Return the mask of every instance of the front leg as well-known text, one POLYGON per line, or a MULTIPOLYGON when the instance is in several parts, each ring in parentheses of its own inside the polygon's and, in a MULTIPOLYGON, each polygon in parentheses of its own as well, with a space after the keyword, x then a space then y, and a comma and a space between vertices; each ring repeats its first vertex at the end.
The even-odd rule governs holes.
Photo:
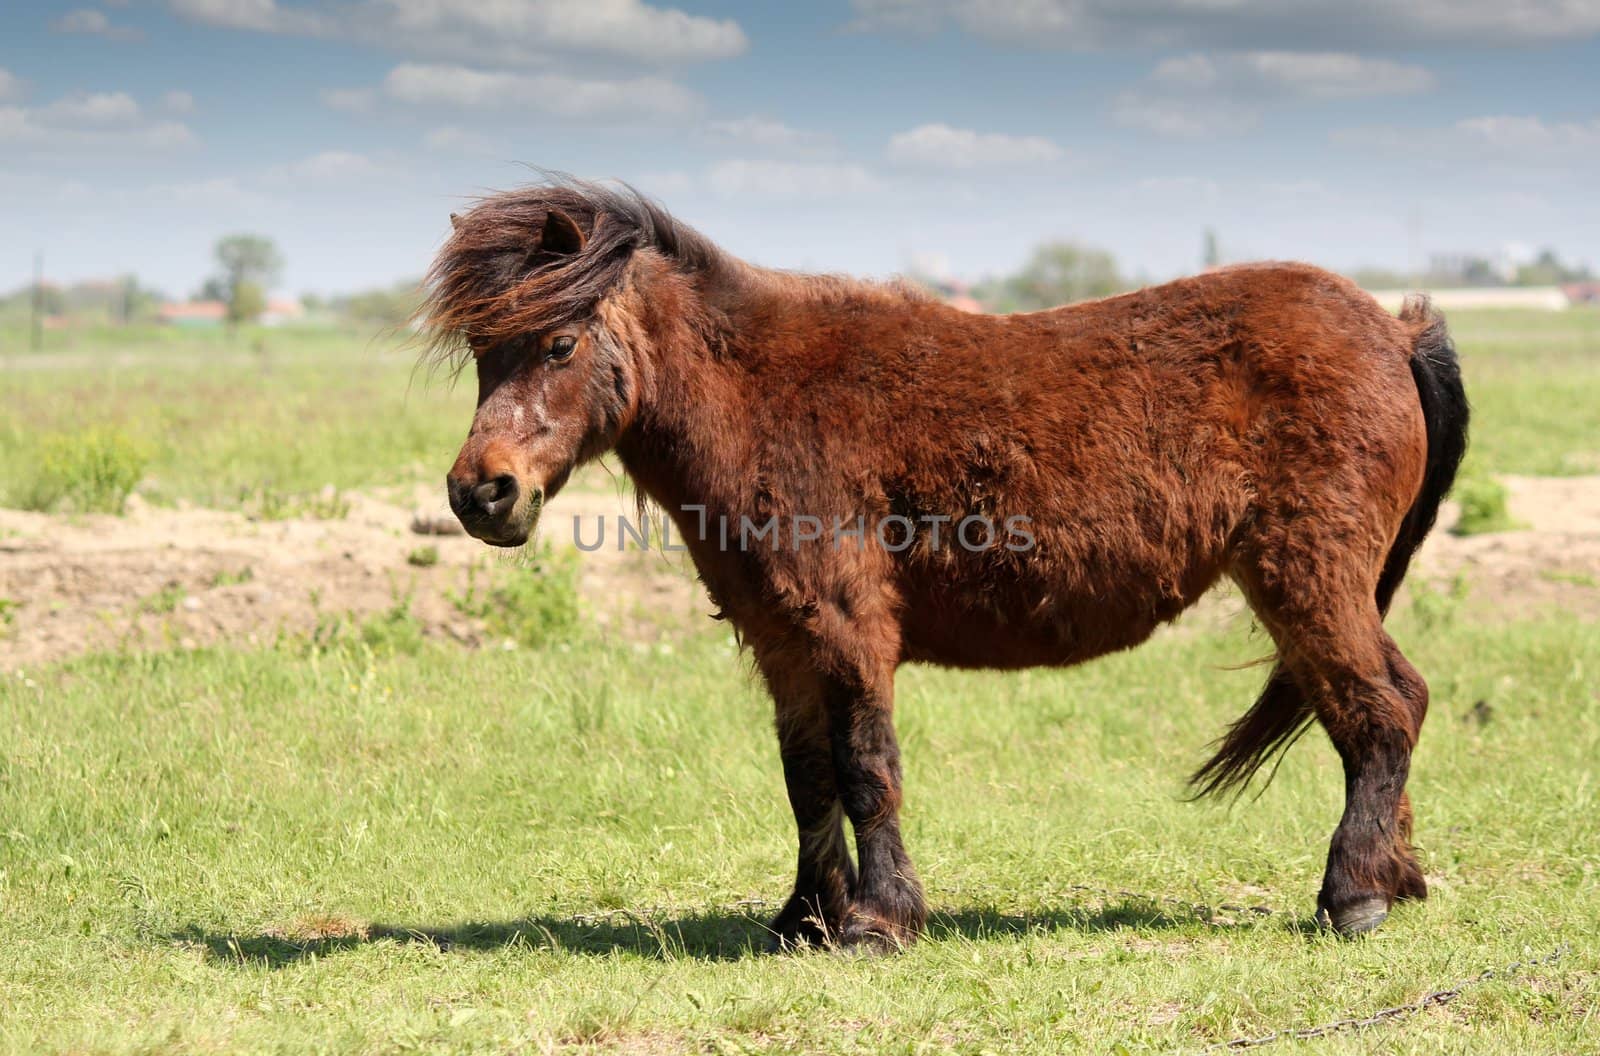
POLYGON ((843 832, 843 811, 836 784, 831 739, 820 679, 800 659, 770 653, 758 658, 776 704, 776 720, 787 792, 799 834, 795 889, 771 926, 774 942, 780 948, 805 944, 827 945, 839 940, 849 914, 857 880, 843 832))
POLYGON ((913 941, 925 926, 926 908, 920 884, 902 843, 898 818, 902 783, 898 746, 892 722, 893 668, 886 665, 880 670, 862 670, 846 678, 828 678, 825 691, 835 774, 841 800, 855 832, 859 870, 854 902, 840 939, 844 943, 894 951, 913 941))

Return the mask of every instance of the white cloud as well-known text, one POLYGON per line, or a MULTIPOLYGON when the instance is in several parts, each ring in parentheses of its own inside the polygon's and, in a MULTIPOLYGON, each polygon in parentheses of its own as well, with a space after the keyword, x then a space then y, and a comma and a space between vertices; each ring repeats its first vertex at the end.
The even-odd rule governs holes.
POLYGON ((1349 98, 1414 94, 1429 91, 1437 85, 1432 72, 1421 67, 1344 53, 1264 51, 1247 53, 1238 60, 1264 84, 1312 98, 1349 98))
POLYGON ((299 8, 279 7, 274 0, 169 0, 172 12, 191 20, 225 28, 264 32, 315 35, 330 34, 334 28, 332 21, 322 15, 299 8))
POLYGON ((0 66, 0 102, 4 102, 19 99, 24 95, 24 82, 4 68, 0 66))
POLYGON ((1261 110, 1259 106, 1206 98, 1188 98, 1184 96, 1132 91, 1120 94, 1112 104, 1111 115, 1117 123, 1130 128, 1138 128, 1171 138, 1201 138, 1209 136, 1238 134, 1254 128, 1260 122, 1261 110))
POLYGON ((1306 0, 1106 0, 853 0, 855 29, 929 34, 951 24, 969 33, 1005 43, 1082 50, 1127 46, 1320 49, 1333 47, 1357 50, 1455 44, 1510 46, 1539 41, 1562 41, 1600 34, 1600 5, 1588 0, 1416 0, 1398 5, 1389 0, 1350 0, 1337 4, 1306 0))
POLYGON ((97 117, 117 108, 117 103, 105 108, 70 99, 40 109, 0 104, 0 143, 44 153, 78 152, 87 150, 160 151, 186 147, 197 141, 187 125, 173 121, 148 122, 141 119, 108 120, 97 117))
POLYGON ((268 196, 243 186, 234 178, 216 177, 198 180, 156 185, 141 194, 141 199, 147 196, 187 208, 208 207, 233 213, 261 210, 272 201, 268 196))
POLYGON ((178 90, 165 92, 162 98, 162 105, 169 112, 177 114, 189 114, 195 110, 195 100, 192 94, 186 91, 178 90))
POLYGON ((637 0, 477 0, 367 0, 354 9, 359 32, 378 41, 397 41, 414 52, 518 65, 569 52, 617 56, 657 64, 705 61, 736 56, 748 50, 748 40, 737 22, 689 14, 674 8, 657 7, 637 0))
POLYGON ((142 34, 138 30, 114 25, 105 13, 93 9, 77 9, 69 12, 53 21, 50 27, 57 32, 73 34, 94 35, 116 40, 135 40, 142 39, 142 34))
POLYGON ((741 118, 710 121, 706 126, 708 134, 717 141, 796 155, 816 155, 830 152, 834 146, 832 137, 824 133, 801 130, 770 118, 752 116, 741 118))
POLYGON ((439 152, 460 155, 489 155, 497 152, 496 145, 489 137, 477 132, 452 126, 445 126, 428 130, 423 139, 423 144, 427 149, 439 152))
POLYGON ((1365 150, 1378 149, 1424 159, 1502 161, 1525 167, 1574 164, 1584 169, 1600 160, 1600 118, 1574 121, 1549 121, 1532 115, 1488 115, 1463 119, 1443 128, 1425 129, 1382 126, 1341 130, 1333 134, 1334 141, 1365 150))
POLYGON ((319 153, 291 163, 275 166, 266 171, 265 178, 269 183, 296 184, 344 184, 363 181, 375 176, 381 171, 379 166, 367 156, 347 151, 333 150, 319 153))
POLYGON ((371 88, 353 88, 351 89, 326 89, 321 92, 322 102, 332 109, 353 114, 365 114, 372 110, 376 101, 376 94, 371 88))
POLYGON ((1252 51, 1211 54, 1196 52, 1160 61, 1143 83, 1119 94, 1113 102, 1111 115, 1118 123, 1172 137, 1197 137, 1240 133, 1256 126, 1269 106, 1296 100, 1322 100, 1414 94, 1432 89, 1437 84, 1432 73, 1423 67, 1339 52, 1252 51))
POLYGON ((512 108, 538 111, 565 118, 611 119, 685 117, 700 109, 700 97, 675 82, 651 76, 627 80, 585 80, 557 73, 523 74, 477 70, 459 66, 404 64, 392 69, 382 85, 387 96, 411 105, 440 105, 478 109, 512 108))
POLYGON ((122 92, 104 93, 80 93, 52 102, 38 111, 38 117, 48 124, 67 125, 91 125, 126 124, 138 121, 141 113, 139 105, 131 96, 122 92))
POLYGON ((893 135, 888 142, 886 154, 890 160, 903 164, 937 168, 959 169, 1016 167, 1061 160, 1066 154, 1057 144, 1042 136, 1019 136, 997 133, 982 133, 938 123, 930 123, 893 135))
POLYGON ((708 184, 719 194, 731 196, 753 196, 796 199, 803 198, 827 198, 868 194, 881 190, 883 184, 863 166, 852 164, 739 159, 731 159, 712 164, 707 173, 708 184))
POLYGON ((281 5, 274 0, 168 0, 175 14, 212 25, 262 32, 344 37, 411 54, 519 66, 541 65, 569 53, 616 56, 657 65, 722 59, 742 54, 748 49, 748 39, 736 21, 689 14, 675 8, 659 7, 637 0, 352 0, 314 10, 304 6, 281 5))

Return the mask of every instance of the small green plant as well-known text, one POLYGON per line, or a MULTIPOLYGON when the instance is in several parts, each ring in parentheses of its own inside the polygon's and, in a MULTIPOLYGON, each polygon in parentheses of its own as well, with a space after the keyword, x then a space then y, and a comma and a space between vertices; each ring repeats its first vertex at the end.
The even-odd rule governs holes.
POLYGON ((306 518, 321 520, 340 520, 345 518, 350 510, 349 498, 335 489, 327 486, 318 492, 309 494, 286 493, 270 486, 262 485, 240 492, 240 506, 248 516, 255 520, 272 521, 306 518))
POLYGON ((185 589, 179 583, 171 583, 156 593, 144 599, 139 606, 142 611, 153 614, 168 614, 175 611, 186 595, 185 589))
POLYGON ((10 598, 0 597, 0 634, 8 633, 14 622, 16 612, 20 607, 20 602, 10 598))
POLYGON ((578 623, 577 564, 572 553, 556 553, 547 544, 530 563, 500 569, 494 575, 494 583, 485 587, 478 584, 476 568, 469 566, 467 588, 462 594, 449 594, 451 602, 462 615, 482 620, 488 633, 497 639, 508 639, 524 646, 537 647, 571 636, 578 623))
POLYGON ((424 568, 436 566, 439 561, 439 552, 437 546, 427 545, 413 549, 407 556, 407 563, 412 566, 424 568))
POLYGON ((1460 507, 1460 516, 1451 529, 1452 535, 1465 536, 1514 530, 1522 526, 1509 513, 1506 488, 1488 475, 1471 475, 1462 480, 1454 489, 1454 496, 1460 507))
POLYGON ((214 575, 211 581, 212 587, 222 587, 245 584, 252 581, 254 577, 253 569, 248 566, 236 571, 220 570, 214 575))
POLYGON ((364 620, 360 629, 360 636, 363 643, 375 653, 414 655, 421 649, 423 641, 422 627, 410 611, 411 597, 398 597, 389 610, 364 620))
POLYGON ((15 498, 22 508, 45 512, 65 509, 80 513, 122 513, 129 495, 142 477, 149 458, 145 448, 115 428, 97 427, 76 432, 51 434, 41 438, 31 477, 15 498))
POLYGON ((1464 573, 1458 573, 1445 589, 1440 589, 1419 576, 1408 588, 1411 596, 1411 612, 1423 629, 1432 630, 1449 627, 1455 624, 1462 605, 1470 593, 1470 584, 1464 573))

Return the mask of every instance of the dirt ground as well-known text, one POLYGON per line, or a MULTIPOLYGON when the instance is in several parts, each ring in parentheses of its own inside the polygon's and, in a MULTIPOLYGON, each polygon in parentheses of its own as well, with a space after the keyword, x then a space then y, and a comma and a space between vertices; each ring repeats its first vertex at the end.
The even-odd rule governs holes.
MULTIPOLYGON (((0 509, 0 670, 14 670, 87 651, 111 648, 189 648, 221 642, 262 643, 282 632, 308 633, 322 621, 347 617, 357 621, 406 601, 427 635, 485 647, 499 646, 451 600, 475 581, 482 583, 505 557, 460 534, 417 534, 414 524, 454 524, 436 495, 422 491, 349 496, 349 513, 343 519, 256 521, 231 511, 153 508, 134 501, 124 517, 47 515, 0 509)), ((1566 478, 1506 478, 1512 515, 1527 526, 1517 531, 1460 538, 1436 530, 1412 574, 1443 590, 1464 581, 1469 606, 1487 616, 1501 618, 1554 608, 1600 617, 1600 476, 1566 478)), ((574 488, 551 503, 541 535, 556 547, 573 548, 572 518, 579 517, 590 543, 600 517, 608 521, 605 546, 579 556, 582 617, 617 638, 642 645, 669 638, 708 616, 711 609, 680 555, 616 548, 616 517, 633 515, 631 500, 603 488, 574 488)), ((1201 606, 1221 618, 1241 609, 1236 599, 1201 606)), ((1440 524, 1447 527, 1456 513, 1447 507, 1440 524)))

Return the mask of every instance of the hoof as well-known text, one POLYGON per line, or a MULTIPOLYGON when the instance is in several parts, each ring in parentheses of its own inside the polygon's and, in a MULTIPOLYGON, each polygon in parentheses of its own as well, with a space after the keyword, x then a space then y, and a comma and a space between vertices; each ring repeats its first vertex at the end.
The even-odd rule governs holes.
POLYGON ((1378 897, 1370 897, 1331 911, 1326 907, 1319 907, 1316 918, 1319 925, 1347 937, 1368 933, 1377 928, 1388 917, 1388 905, 1385 899, 1378 897))
POLYGON ((867 956, 884 956, 899 953, 915 941, 916 933, 908 929, 876 917, 856 915, 847 922, 835 941, 835 948, 844 952, 867 956))
POLYGON ((841 929, 813 910, 803 901, 792 901, 768 927, 768 947, 771 952, 780 953, 809 948, 825 948, 833 945, 841 929))

